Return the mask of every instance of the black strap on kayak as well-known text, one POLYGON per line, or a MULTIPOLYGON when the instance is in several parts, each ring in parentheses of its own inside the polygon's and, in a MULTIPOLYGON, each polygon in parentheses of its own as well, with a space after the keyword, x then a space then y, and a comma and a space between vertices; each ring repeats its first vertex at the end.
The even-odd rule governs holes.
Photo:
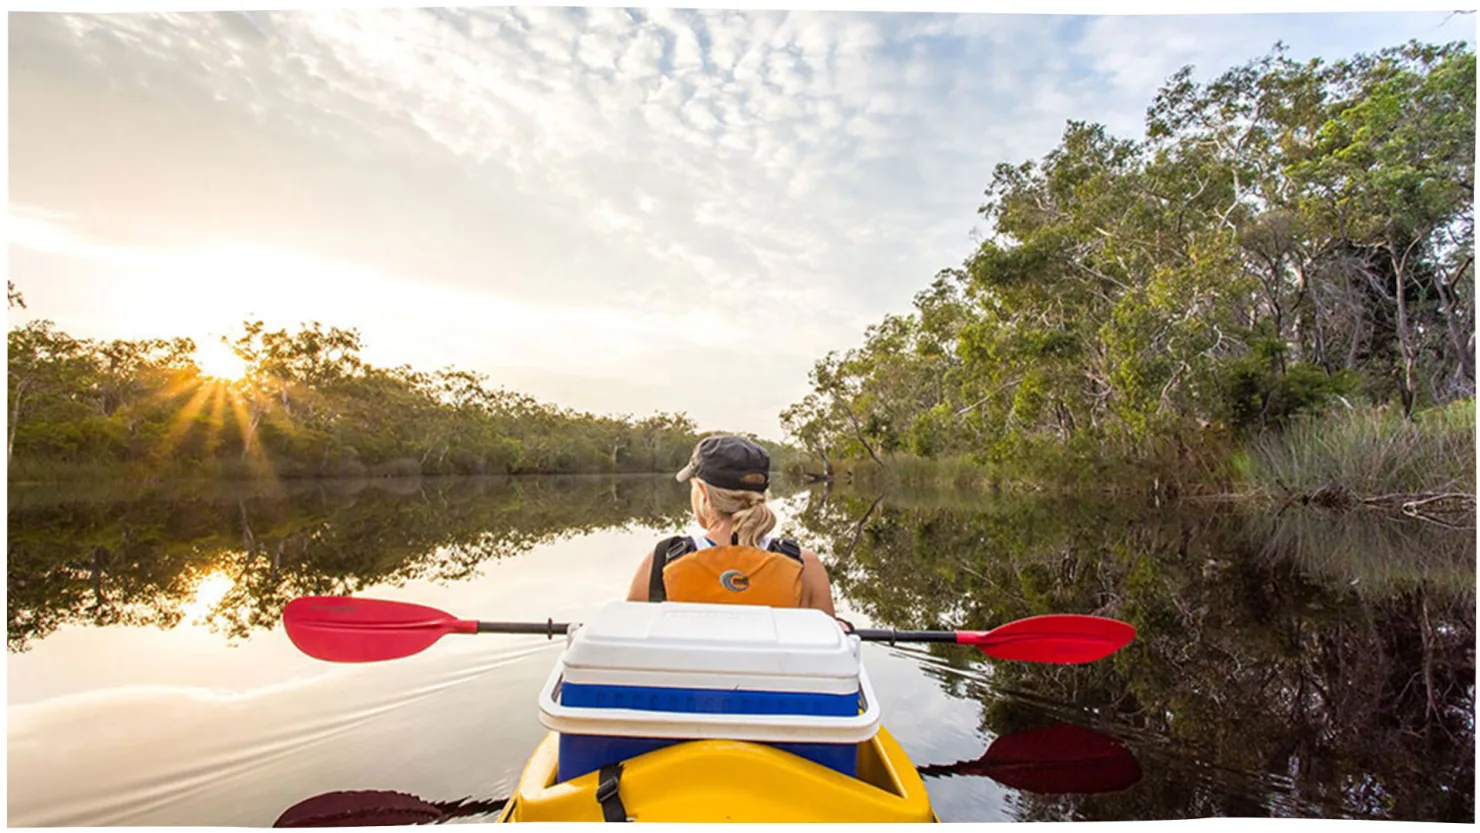
POLYGON ((628 816, 619 794, 619 784, 623 766, 619 762, 602 766, 599 771, 599 779, 594 798, 601 804, 604 822, 629 822, 628 816))

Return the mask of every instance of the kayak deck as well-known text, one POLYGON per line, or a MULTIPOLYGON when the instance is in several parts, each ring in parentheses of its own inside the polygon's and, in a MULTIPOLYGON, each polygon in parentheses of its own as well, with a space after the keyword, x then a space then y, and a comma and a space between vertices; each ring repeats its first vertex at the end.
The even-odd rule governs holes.
MULTIPOLYGON (((898 743, 882 727, 873 739, 860 745, 857 779, 764 744, 725 740, 704 740, 679 743, 625 760, 618 792, 629 817, 635 822, 869 822, 912 823, 936 821, 922 779, 898 743)), ((599 773, 590 773, 556 784, 558 736, 552 732, 537 746, 499 822, 603 822, 602 809, 595 796, 599 773)))

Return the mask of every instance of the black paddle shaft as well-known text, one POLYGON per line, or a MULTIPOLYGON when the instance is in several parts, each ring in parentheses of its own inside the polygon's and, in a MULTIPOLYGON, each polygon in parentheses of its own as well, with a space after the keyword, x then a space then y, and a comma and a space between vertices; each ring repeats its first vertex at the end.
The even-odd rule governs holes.
MULTIPOLYGON (((856 629, 850 632, 864 641, 874 642, 941 643, 957 643, 957 633, 953 631, 915 631, 856 629)), ((540 634, 552 639, 555 634, 564 635, 572 625, 568 623, 556 623, 548 619, 546 623, 526 622, 492 622, 478 621, 477 632, 483 633, 540 634)))
POLYGON ((859 629, 851 631, 863 641, 892 643, 898 642, 921 643, 930 642, 954 644, 958 642, 957 633, 953 631, 912 631, 859 629))
POLYGON ((477 633, 484 633, 542 634, 553 640, 554 635, 565 635, 572 625, 567 623, 556 623, 548 619, 546 623, 516 622, 490 622, 478 621, 477 626, 477 633))

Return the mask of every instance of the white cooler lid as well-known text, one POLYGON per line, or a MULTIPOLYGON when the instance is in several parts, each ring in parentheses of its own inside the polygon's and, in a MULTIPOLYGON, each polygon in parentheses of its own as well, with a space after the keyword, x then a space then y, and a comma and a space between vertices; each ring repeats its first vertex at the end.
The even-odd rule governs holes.
POLYGON ((665 602, 622 602, 606 604, 572 633, 561 661, 564 668, 620 671, 781 676, 857 680, 860 665, 857 640, 846 636, 833 618, 818 610, 665 602))

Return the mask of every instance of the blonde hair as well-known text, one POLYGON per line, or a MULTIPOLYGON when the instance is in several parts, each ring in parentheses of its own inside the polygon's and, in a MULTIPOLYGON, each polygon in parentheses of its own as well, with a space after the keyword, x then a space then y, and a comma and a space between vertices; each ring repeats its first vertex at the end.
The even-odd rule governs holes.
POLYGON ((723 489, 704 482, 705 490, 708 497, 704 502, 711 510, 729 520, 739 545, 759 548, 761 539, 777 525, 777 519, 767 504, 767 494, 744 490, 723 489))

